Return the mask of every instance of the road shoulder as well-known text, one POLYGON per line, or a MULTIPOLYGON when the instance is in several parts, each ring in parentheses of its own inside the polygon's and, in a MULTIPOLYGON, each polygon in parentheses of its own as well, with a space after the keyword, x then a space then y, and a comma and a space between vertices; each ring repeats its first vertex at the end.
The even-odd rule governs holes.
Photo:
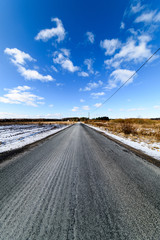
POLYGON ((160 167, 160 161, 153 157, 148 155, 140 150, 139 150, 128 145, 108 135, 100 130, 93 128, 92 127, 92 126, 86 124, 84 124, 88 127, 99 133, 110 140, 113 141, 123 147, 129 150, 144 160, 145 160, 150 163, 154 164, 155 166, 160 167))

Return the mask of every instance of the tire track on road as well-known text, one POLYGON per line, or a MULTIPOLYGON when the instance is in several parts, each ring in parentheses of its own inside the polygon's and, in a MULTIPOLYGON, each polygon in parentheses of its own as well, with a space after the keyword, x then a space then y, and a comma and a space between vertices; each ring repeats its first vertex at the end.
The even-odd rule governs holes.
POLYGON ((82 124, 76 124, 29 151, 16 158, 11 162, 0 168, 0 236, 0 240, 51 240, 100 240, 113 239, 122 240, 126 239, 137 240, 159 240, 160 232, 160 209, 159 205, 160 193, 160 170, 154 166, 150 165, 132 153, 124 151, 124 148, 112 142, 93 130, 82 124))

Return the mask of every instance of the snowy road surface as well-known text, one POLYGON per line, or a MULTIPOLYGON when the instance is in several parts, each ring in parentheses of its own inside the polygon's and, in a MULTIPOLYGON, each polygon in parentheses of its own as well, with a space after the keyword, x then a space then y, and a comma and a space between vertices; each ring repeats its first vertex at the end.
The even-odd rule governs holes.
POLYGON ((76 124, 67 128, 56 135, 12 160, 1 165, 0 170, 0 239, 7 240, 69 240, 73 239, 80 240, 106 240, 111 239, 148 240, 152 239, 156 240, 160 239, 160 169, 146 162, 123 147, 113 142, 87 126, 80 124, 76 124))

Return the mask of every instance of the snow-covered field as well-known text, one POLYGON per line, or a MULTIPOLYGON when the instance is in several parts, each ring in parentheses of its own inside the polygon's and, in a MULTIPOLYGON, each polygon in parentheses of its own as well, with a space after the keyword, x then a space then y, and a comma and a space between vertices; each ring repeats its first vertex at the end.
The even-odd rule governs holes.
POLYGON ((160 160, 160 142, 158 143, 152 143, 154 144, 143 142, 133 141, 130 139, 118 136, 111 133, 98 127, 95 127, 91 125, 87 124, 90 127, 104 133, 109 136, 111 136, 111 137, 116 139, 136 149, 141 151, 150 156, 156 158, 154 159, 160 160))
POLYGON ((8 151, 19 148, 39 140, 44 138, 65 128, 69 126, 63 125, 54 124, 50 125, 45 124, 41 125, 35 124, 33 125, 16 125, 0 126, 0 153, 8 151))

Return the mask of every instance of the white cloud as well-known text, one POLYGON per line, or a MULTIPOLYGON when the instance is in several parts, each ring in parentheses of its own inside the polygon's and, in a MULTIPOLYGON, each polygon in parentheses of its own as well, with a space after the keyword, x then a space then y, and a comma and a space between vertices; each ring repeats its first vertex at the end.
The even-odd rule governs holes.
POLYGON ((63 61, 61 65, 62 67, 63 68, 71 72, 74 72, 79 70, 79 67, 73 65, 72 61, 68 59, 67 59, 63 61))
POLYGON ((16 48, 7 48, 4 50, 4 54, 5 53, 11 56, 11 60, 15 65, 19 64, 23 65, 27 62, 24 60, 33 61, 37 61, 34 59, 28 54, 16 48))
POLYGON ((82 103, 86 101, 84 99, 80 99, 81 104, 82 103))
POLYGON ((148 42, 151 40, 150 36, 146 35, 142 35, 138 37, 138 42, 136 41, 132 38, 128 39, 128 41, 124 44, 123 45, 119 52, 120 53, 115 54, 113 58, 106 60, 105 61, 106 66, 109 67, 111 66, 116 68, 119 67, 122 62, 128 61, 141 62, 150 57, 152 53, 151 52, 150 47, 147 46, 148 42))
POLYGON ((40 101, 44 99, 44 98, 31 93, 32 92, 28 91, 32 89, 28 86, 18 86, 18 87, 11 89, 4 89, 4 90, 9 92, 2 97, 0 97, 0 102, 12 104, 23 104, 36 107, 38 104, 42 104, 44 103, 40 101))
POLYGON ((89 73, 94 74, 93 65, 94 62, 93 59, 85 59, 84 64, 86 65, 89 72, 89 73))
POLYGON ((122 47, 119 53, 115 55, 115 59, 117 58, 121 58, 125 57, 125 60, 132 61, 130 60, 142 61, 147 58, 151 55, 151 50, 146 46, 147 44, 151 39, 148 35, 143 35, 138 38, 140 44, 136 45, 136 41, 132 39, 129 39, 126 44, 122 47))
POLYGON ((79 67, 78 66, 74 66, 72 62, 69 58, 70 54, 70 51, 67 49, 60 49, 60 51, 58 51, 54 52, 54 56, 53 61, 55 64, 60 64, 62 68, 67 70, 71 72, 74 72, 79 70, 79 67))
POLYGON ((89 106, 83 106, 82 109, 85 110, 90 110, 89 106))
POLYGON ((48 75, 45 76, 39 73, 38 71, 34 70, 26 69, 26 68, 22 66, 18 66, 18 70, 23 77, 27 80, 39 80, 43 82, 53 81, 54 79, 53 80, 52 76, 48 75))
POLYGON ((92 82, 88 83, 86 87, 83 89, 81 87, 80 91, 91 91, 91 90, 99 87, 103 85, 103 82, 101 81, 97 81, 99 82, 92 82))
MULTIPOLYGON (((112 89, 116 87, 117 87, 118 82, 119 83, 123 84, 124 83, 136 72, 134 71, 133 71, 125 69, 118 69, 114 71, 110 74, 110 80, 109 78, 108 84, 106 88, 108 89, 112 89)), ((131 83, 133 80, 133 78, 131 78, 128 82, 127 84, 131 83)))
POLYGON ((105 39, 105 40, 100 42, 100 46, 106 50, 105 55, 111 55, 115 53, 116 49, 119 49, 121 45, 121 42, 117 39, 110 39, 112 40, 105 39))
POLYGON ((63 54, 64 55, 67 57, 71 56, 70 55, 70 50, 69 49, 61 48, 61 51, 63 54))
POLYGON ((26 64, 26 60, 31 61, 37 61, 34 59, 28 54, 24 52, 23 52, 16 48, 10 49, 11 48, 7 48, 3 51, 7 54, 11 56, 11 60, 16 66, 18 70, 18 71, 25 79, 30 80, 34 80, 36 79, 44 82, 53 81, 54 79, 49 75, 44 76, 41 74, 36 70, 27 69, 23 66, 26 64))
POLYGON ((79 110, 79 107, 73 107, 72 111, 75 112, 79 110))
POLYGON ((131 5, 131 12, 135 14, 139 12, 144 9, 144 8, 143 4, 142 7, 140 2, 138 2, 137 5, 131 5))
POLYGON ((78 76, 87 77, 89 76, 89 74, 83 71, 82 72, 78 72, 78 76))
POLYGON ((120 29, 124 29, 125 27, 125 23, 123 22, 121 22, 120 29))
POLYGON ((106 94, 103 92, 99 92, 95 93, 91 93, 91 97, 92 96, 95 98, 97 98, 101 96, 104 96, 106 94))
POLYGON ((149 23, 153 21, 154 21, 155 17, 156 19, 155 13, 156 15, 156 11, 151 11, 149 12, 143 13, 135 19, 135 22, 138 23, 142 22, 145 23, 149 23))
POLYGON ((118 68, 123 61, 122 59, 115 59, 115 57, 112 58, 104 61, 104 62, 106 66, 106 68, 110 68, 110 66, 115 67, 113 68, 118 68))
POLYGON ((93 44, 95 39, 94 34, 91 32, 86 32, 87 37, 89 42, 93 44))
MULTIPOLYGON (((13 89, 17 90, 15 91, 19 90, 17 91, 23 91, 32 89, 28 86, 19 86, 13 89)), ((6 88, 5 90, 7 90, 6 88)))
POLYGON ((57 38, 57 42, 60 42, 64 40, 66 34, 61 20, 57 18, 52 18, 51 21, 56 23, 57 26, 54 28, 41 30, 37 35, 35 38, 35 40, 37 40, 48 41, 50 38, 55 37, 57 38))
POLYGON ((103 104, 101 103, 97 103, 93 105, 98 108, 99 107, 103 104))

